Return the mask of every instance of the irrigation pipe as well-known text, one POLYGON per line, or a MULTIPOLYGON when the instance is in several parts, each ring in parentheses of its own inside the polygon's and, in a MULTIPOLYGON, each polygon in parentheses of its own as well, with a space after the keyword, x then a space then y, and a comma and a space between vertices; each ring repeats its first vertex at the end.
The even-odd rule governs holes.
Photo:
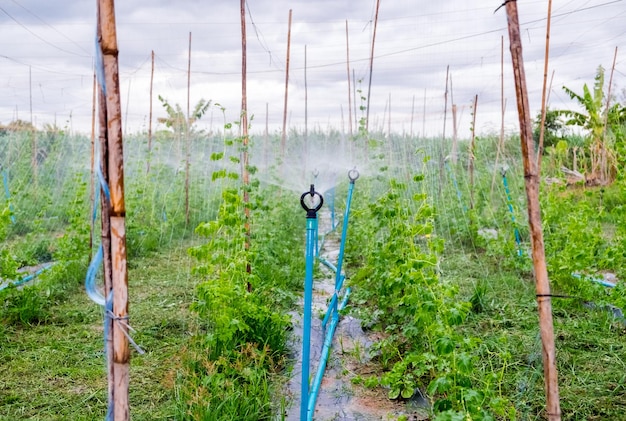
POLYGON ((329 319, 332 314, 337 312, 338 295, 341 290, 345 277, 342 273, 343 260, 345 247, 346 242, 351 204, 355 182, 359 177, 359 172, 355 169, 353 169, 348 172, 350 183, 347 196, 346 207, 344 214, 342 233, 337 264, 335 271, 335 288, 329 307, 322 323, 323 328, 325 329, 329 319))
POLYGON ((321 194, 315 191, 313 183, 309 191, 302 194, 300 200, 301 205, 307 213, 306 218, 306 254, 305 277, 304 303, 303 326, 301 385, 301 402, 300 419, 303 421, 307 419, 309 388, 310 356, 310 338, 313 288, 313 272, 316 242, 316 237, 318 226, 317 213, 321 208, 323 204, 323 198, 321 194), (309 204, 304 200, 310 195, 309 204), (318 197, 319 201, 317 203, 314 196, 318 197))
POLYGON ((335 271, 335 289, 327 311, 322 324, 323 329, 326 330, 327 323, 332 318, 329 329, 326 332, 320 360, 308 400, 308 414, 306 420, 308 421, 312 420, 317 399, 329 356, 335 331, 339 321, 339 313, 346 306, 350 293, 350 288, 347 289, 340 305, 338 307, 338 299, 345 277, 342 273, 342 267, 348 227, 350 209, 355 182, 359 177, 359 172, 355 169, 348 171, 348 177, 350 181, 343 222, 342 233, 337 265, 335 271))
POLYGON ((518 256, 522 256, 523 252, 521 246, 521 237, 518 229, 516 223, 516 221, 512 204, 512 201, 508 184, 506 176, 506 169, 503 167, 501 170, 502 180, 503 178, 503 183, 506 195, 508 209, 511 216, 511 219, 514 226, 514 232, 515 240, 517 248, 518 256))
POLYGON ((11 286, 17 287, 26 283, 34 279, 42 273, 51 268, 55 263, 49 263, 44 266, 36 271, 18 280, 14 281, 10 281, 4 285, 0 286, 0 291, 1 291, 11 286))
POLYGON ((444 161, 444 165, 449 175, 453 182, 456 192, 459 203, 461 206, 464 214, 467 210, 465 204, 463 204, 462 195, 460 191, 456 177, 449 165, 447 158, 444 161))
MULTIPOLYGON (((329 356, 333 338, 339 320, 338 313, 334 313, 338 316, 333 318, 328 330, 326 333, 321 355, 319 366, 311 388, 311 392, 308 401, 308 414, 307 421, 311 421, 313 418, 317 397, 319 393, 321 384, 329 356)), ((344 309, 347 303, 350 293, 350 288, 347 288, 346 292, 338 309, 340 311, 344 309)))

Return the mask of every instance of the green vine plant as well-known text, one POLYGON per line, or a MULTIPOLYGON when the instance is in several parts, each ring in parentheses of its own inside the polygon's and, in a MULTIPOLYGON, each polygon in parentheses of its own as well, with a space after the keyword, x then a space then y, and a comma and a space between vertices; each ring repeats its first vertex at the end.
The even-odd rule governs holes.
POLYGON ((410 398, 417 393, 426 395, 431 402, 435 420, 493 420, 499 418, 515 419, 515 409, 509 401, 500 395, 496 386, 476 380, 474 365, 479 351, 479 339, 462 336, 458 328, 465 320, 472 308, 472 303, 460 299, 457 287, 442 280, 439 275, 438 257, 443 250, 443 241, 433 233, 434 211, 422 189, 423 175, 416 175, 409 184, 390 180, 386 191, 372 204, 355 212, 353 233, 358 239, 352 242, 363 245, 359 251, 362 255, 356 275, 350 280, 355 290, 355 302, 359 308, 357 312, 366 325, 381 332, 384 337, 372 348, 383 374, 363 380, 366 386, 387 388, 389 399, 410 398))
MULTIPOLYGON (((212 174, 213 182, 222 184, 221 202, 215 219, 199 224, 196 229, 197 234, 206 239, 204 243, 189 249, 189 254, 198 260, 192 272, 202 280, 196 288, 196 298, 191 308, 200 316, 203 329, 195 340, 195 360, 190 361, 187 373, 187 386, 182 390, 188 398, 183 405, 184 419, 249 420, 271 419, 274 409, 272 399, 272 375, 281 369, 287 350, 287 329, 291 320, 268 299, 267 288, 263 285, 267 280, 260 277, 256 269, 257 255, 262 254, 258 247, 249 247, 249 225, 256 209, 265 209, 257 180, 244 185, 240 175, 242 161, 240 157, 246 147, 241 137, 226 137, 238 123, 224 123, 224 149, 220 152, 214 152, 210 159, 223 165, 212 174), (244 192, 248 193, 248 201, 244 200, 244 192)), ((254 174, 255 167, 246 168, 249 174, 254 174)), ((267 269, 258 272, 269 273, 267 269)))

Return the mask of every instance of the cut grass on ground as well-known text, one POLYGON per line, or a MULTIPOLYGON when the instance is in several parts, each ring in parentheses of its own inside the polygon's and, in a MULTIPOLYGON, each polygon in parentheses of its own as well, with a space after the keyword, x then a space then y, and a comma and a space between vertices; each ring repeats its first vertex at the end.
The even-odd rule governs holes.
MULTIPOLYGON (((502 393, 515 402, 519 420, 542 420, 545 414, 545 401, 540 337, 534 282, 531 274, 499 267, 484 256, 475 256, 453 249, 448 251, 442 262, 443 279, 459 285, 463 294, 474 304, 475 310, 462 327, 470 335, 481 339, 482 353, 476 367, 484 378, 495 374, 502 385, 502 393)), ((594 307, 574 298, 554 298, 553 303, 553 316, 559 380, 560 401, 563 420, 626 420, 626 325, 604 309, 594 307)))
MULTIPOLYGON (((102 310, 87 297, 82 288, 72 294, 62 303, 52 308, 50 319, 42 324, 30 326, 0 326, 0 421, 11 421, 19 419, 50 420, 85 420, 104 419, 107 405, 107 383, 105 362, 103 352, 103 333, 102 310)), ((188 309, 194 295, 194 285, 189 275, 191 260, 187 254, 187 244, 179 244, 170 250, 131 261, 129 269, 130 321, 136 332, 131 336, 146 352, 143 356, 132 351, 130 394, 131 413, 133 420, 170 420, 176 417, 176 402, 175 383, 182 353, 193 331, 195 317, 188 309)))

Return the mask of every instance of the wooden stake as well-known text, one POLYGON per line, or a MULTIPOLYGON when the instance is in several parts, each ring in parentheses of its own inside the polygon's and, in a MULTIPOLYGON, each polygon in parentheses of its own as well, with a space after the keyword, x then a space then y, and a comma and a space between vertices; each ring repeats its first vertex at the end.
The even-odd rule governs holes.
MULTIPOLYGON (((113 306, 113 317, 120 322, 128 319, 128 284, 126 252, 124 183, 122 128, 121 122, 122 118, 119 81, 118 58, 114 2, 113 0, 98 0, 101 35, 100 41, 102 49, 106 90, 106 114, 108 165, 107 171, 109 180, 110 199, 110 220, 112 286, 114 295, 113 306)), ((114 421, 130 421, 129 394, 129 380, 130 354, 127 324, 113 321, 112 325, 113 337, 113 369, 114 421)))
MULTIPOLYGON (((100 185, 101 193, 101 244, 103 248, 103 269, 104 291, 105 298, 109 300, 111 296, 113 288, 111 262, 111 240, 110 217, 110 201, 105 197, 104 190, 100 185)), ((98 90, 98 113, 100 156, 100 168, 105 184, 109 185, 108 167, 107 118, 106 97, 104 91, 104 86, 100 86, 98 90)), ((107 334, 105 337, 105 348, 107 360, 108 394, 108 400, 110 406, 114 400, 115 391, 114 384, 114 373, 113 354, 114 350, 113 341, 113 320, 108 317, 105 320, 107 334)), ((98 15, 97 30, 98 46, 102 51, 101 39, 102 39, 100 19, 100 8, 98 5, 98 15)))
POLYGON ((557 368, 551 305, 551 295, 546 263, 541 220, 541 212, 539 200, 539 175, 534 155, 534 144, 532 134, 532 128, 524 68, 517 5, 516 1, 505 2, 516 92, 520 129, 520 136, 523 159, 528 211, 529 227, 531 238, 532 254, 536 285, 543 359, 547 417, 549 421, 560 421, 561 417, 559 398, 557 368))
POLYGON ((549 56, 550 37, 551 17, 552 0, 548 0, 547 24, 546 31, 546 39, 544 59, 544 64, 543 83, 542 90, 541 111, 540 134, 537 155, 537 171, 541 172, 541 161, 544 148, 545 124, 547 109, 547 102, 546 98, 547 92, 547 80, 549 56))
POLYGON ((292 23, 292 9, 289 10, 288 27, 287 49, 286 58, 285 90, 284 99, 283 122, 281 140, 281 158, 284 162, 285 157, 286 147, 287 116, 288 102, 288 92, 289 78, 290 56, 291 25, 292 23))
MULTIPOLYGON (((242 89, 241 112, 241 119, 240 126, 242 130, 242 144, 243 148, 242 155, 242 171, 243 193, 243 201, 245 220, 244 226, 245 232, 245 249, 250 250, 251 231, 250 220, 249 191, 249 155, 248 150, 249 144, 247 98, 247 47, 245 7, 246 0, 240 0, 240 7, 242 46, 242 89)), ((251 261, 246 257, 246 269, 247 273, 251 273, 251 261)), ((252 292, 252 285, 248 280, 247 285, 247 290, 252 292)))
POLYGON ((371 89, 373 69, 374 53, 375 42, 377 29, 377 25, 379 12, 380 0, 376 0, 376 6, 374 23, 372 40, 370 57, 369 70, 369 77, 367 97, 366 116, 365 128, 367 132, 369 129, 370 99, 371 89))

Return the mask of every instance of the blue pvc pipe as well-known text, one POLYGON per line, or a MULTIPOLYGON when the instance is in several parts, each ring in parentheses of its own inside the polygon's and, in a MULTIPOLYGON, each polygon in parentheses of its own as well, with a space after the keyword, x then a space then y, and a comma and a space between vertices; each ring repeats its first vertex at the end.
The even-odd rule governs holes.
POLYGON ((313 381, 311 393, 308 400, 308 416, 307 421, 312 420, 317 398, 329 356, 333 338, 336 327, 339 321, 339 311, 345 308, 347 302, 350 294, 350 289, 348 288, 345 293, 341 305, 337 305, 339 294, 346 276, 342 274, 342 266, 348 228, 350 210, 355 181, 359 178, 359 173, 354 169, 348 173, 350 181, 343 222, 342 233, 338 258, 337 266, 333 267, 331 263, 324 260, 320 259, 321 262, 335 270, 335 290, 330 302, 322 324, 323 329, 325 329, 329 319, 333 318, 329 328, 326 332, 322 351, 316 375, 313 381))
MULTIPOLYGON (((328 330, 326 333, 320 361, 312 387, 310 396, 308 402, 308 416, 307 421, 312 420, 315 408, 317 398, 319 393, 322 380, 330 353, 333 338, 339 320, 338 316, 338 312, 336 312, 328 330)), ((343 310, 347 303, 350 293, 350 288, 347 288, 346 292, 338 310, 343 310)))
POLYGON ((55 263, 49 263, 44 266, 35 272, 24 277, 16 281, 11 281, 5 285, 1 286, 0 287, 0 291, 10 286, 16 286, 16 287, 26 283, 32 280, 38 276, 42 273, 51 268, 54 264, 55 263))
POLYGON ((318 260, 327 267, 334 272, 337 272, 337 267, 330 262, 326 259, 321 257, 318 257, 318 260))
POLYGON ((586 279, 604 286, 606 287, 613 288, 615 287, 615 284, 605 280, 603 277, 601 278, 593 276, 583 275, 579 273, 572 273, 571 276, 577 279, 586 279))
POLYGON ((327 195, 329 199, 328 202, 330 208, 331 220, 331 231, 335 229, 338 224, 338 222, 336 225, 335 216, 335 186, 328 191, 329 194, 327 195))
POLYGON ((349 172, 350 181, 346 203, 346 208, 344 214, 341 239, 337 264, 335 270, 335 290, 329 304, 329 308, 327 311, 322 323, 323 330, 325 329, 329 319, 332 314, 337 312, 338 295, 341 290, 345 277, 342 273, 342 269, 344 253, 347 235, 351 204, 355 182, 358 177, 358 173, 355 169, 349 172), (351 175, 354 171, 356 175, 351 175))
POLYGON ((516 225, 516 221, 512 204, 512 201, 508 184, 506 176, 506 173, 503 169, 502 173, 503 183, 506 195, 507 200, 507 204, 513 225, 514 225, 514 233, 516 245, 517 246, 518 256, 522 256, 523 252, 521 246, 521 237, 518 229, 516 225))
POLYGON ((323 197, 314 190, 314 185, 312 184, 309 192, 303 193, 300 199, 301 205, 307 212, 306 234, 305 273, 304 303, 303 316, 302 362, 301 389, 301 403, 300 420, 305 421, 307 417, 309 394, 310 351, 311 318, 312 314, 313 282, 313 273, 318 226, 317 213, 323 204, 323 197), (316 204, 308 205, 305 200, 307 195, 311 196, 311 201, 315 202, 314 197, 318 196, 320 201, 316 204))
POLYGON ((458 200, 460 205, 461 205, 463 212, 466 212, 467 210, 466 206, 463 204, 462 195, 455 175, 451 168, 446 160, 444 164, 445 167, 449 175, 453 182, 458 200))

